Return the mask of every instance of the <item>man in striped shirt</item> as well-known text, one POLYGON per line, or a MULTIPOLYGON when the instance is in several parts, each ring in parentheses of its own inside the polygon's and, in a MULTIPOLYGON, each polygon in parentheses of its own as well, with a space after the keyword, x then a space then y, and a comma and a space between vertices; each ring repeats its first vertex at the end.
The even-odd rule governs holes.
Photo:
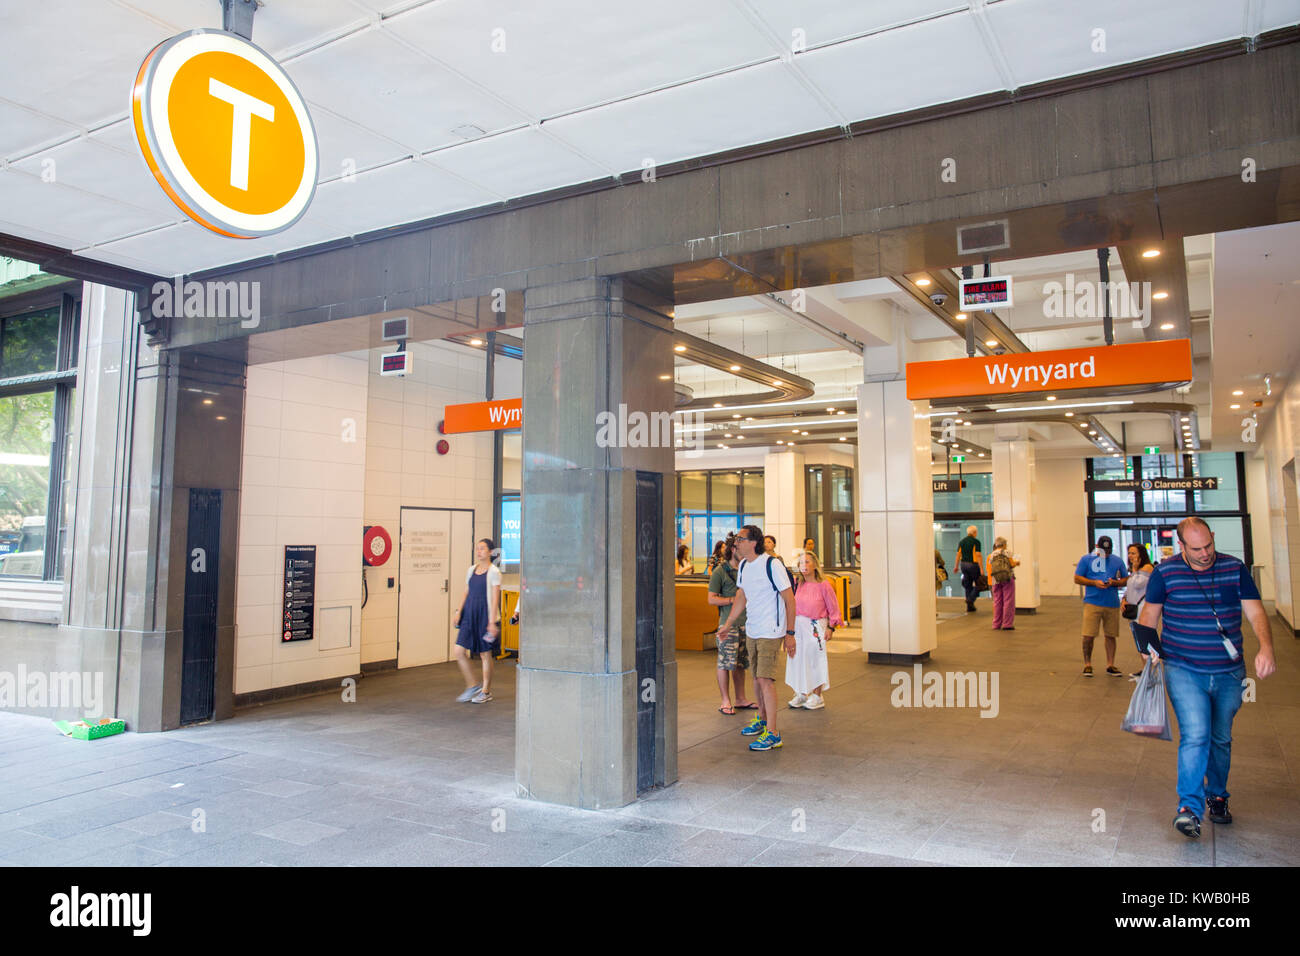
POLYGON ((1267 678, 1275 669, 1270 625, 1257 588, 1243 561, 1225 554, 1216 554, 1213 535, 1203 518, 1187 517, 1178 524, 1177 533, 1182 546, 1181 553, 1160 563, 1151 575, 1137 629, 1164 660, 1167 687, 1179 724, 1178 773, 1178 811, 1172 825, 1189 838, 1200 837, 1200 819, 1208 801, 1209 820, 1223 825, 1233 822, 1228 809, 1227 779, 1230 767, 1232 722, 1241 705, 1245 670, 1241 624, 1244 613, 1261 645, 1254 661, 1258 679, 1267 678), (1154 628, 1163 613, 1163 629, 1158 643, 1154 639, 1154 628))

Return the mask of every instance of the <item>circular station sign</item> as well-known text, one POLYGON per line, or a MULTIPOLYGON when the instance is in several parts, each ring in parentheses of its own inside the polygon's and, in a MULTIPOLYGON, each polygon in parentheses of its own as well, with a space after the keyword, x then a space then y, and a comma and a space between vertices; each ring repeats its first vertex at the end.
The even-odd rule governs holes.
POLYGON ((304 99, 283 69, 266 52, 242 37, 222 30, 197 30, 165 40, 150 52, 139 69, 132 92, 132 114, 136 138, 149 169, 172 201, 195 222, 224 236, 248 238, 273 234, 289 228, 304 214, 315 193, 319 161, 316 136, 304 99))

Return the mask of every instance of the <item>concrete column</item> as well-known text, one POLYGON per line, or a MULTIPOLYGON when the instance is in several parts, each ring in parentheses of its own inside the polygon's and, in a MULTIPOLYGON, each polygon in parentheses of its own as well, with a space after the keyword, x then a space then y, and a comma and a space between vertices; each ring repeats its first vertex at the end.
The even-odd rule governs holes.
POLYGON ((623 806, 637 797, 638 705, 647 693, 654 695, 654 732, 654 786, 676 781, 676 686, 672 576, 675 501, 673 436, 652 425, 638 434, 636 414, 672 413, 674 397, 670 377, 673 363, 670 321, 624 298, 622 282, 593 278, 526 290, 525 301, 524 415, 522 479, 523 528, 521 578, 523 608, 517 706, 516 781, 520 795, 548 802, 593 809, 623 806), (637 672, 637 555, 658 548, 648 580, 659 603, 659 629, 653 636, 653 677, 637 672), (658 535, 636 525, 637 472, 661 476, 662 500, 658 535), (599 414, 607 412, 628 426, 613 448, 598 444, 599 414))
POLYGON ((73 434, 77 436, 68 472, 71 493, 63 635, 79 648, 84 670, 104 672, 108 713, 125 719, 131 731, 157 731, 179 727, 189 489, 214 488, 223 491, 220 554, 209 570, 218 575, 215 717, 230 716, 232 702, 235 582, 239 504, 238 487, 244 394, 242 346, 214 347, 209 355, 153 351, 139 334, 133 297, 121 291, 87 283, 83 297, 81 370, 73 434))
POLYGON ((925 660, 937 645, 933 547, 933 513, 930 451, 929 402, 909 402, 902 379, 862 384, 858 390, 858 481, 861 492, 860 536, 862 567, 862 621, 863 647, 872 662, 895 663, 925 660))
POLYGON ((805 455, 797 450, 785 450, 767 454, 765 458, 764 492, 765 508, 763 534, 773 536, 777 542, 777 551, 789 562, 797 550, 801 549, 806 535, 806 482, 805 455))
MULTIPOLYGON (((992 446, 994 515, 994 535, 1006 537, 1010 552, 1022 563, 1016 570, 1016 610, 1035 610, 1041 605, 1036 495, 1037 484, 1034 446, 1029 440, 996 440, 992 446)), ((985 542, 985 556, 992 550, 992 542, 985 542)))

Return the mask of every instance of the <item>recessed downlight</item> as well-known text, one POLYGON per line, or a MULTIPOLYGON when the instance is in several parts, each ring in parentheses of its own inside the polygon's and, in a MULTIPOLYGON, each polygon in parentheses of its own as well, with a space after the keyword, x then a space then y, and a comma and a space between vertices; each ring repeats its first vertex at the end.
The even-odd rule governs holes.
POLYGON ((1050 395, 1046 396, 1046 401, 1056 401, 1057 397, 1054 395, 1050 395))
POLYGON ((779 380, 774 380, 773 385, 777 387, 781 387, 783 384, 783 382, 779 380))
POLYGON ((674 351, 680 353, 686 351, 686 345, 674 345, 674 351))
POLYGON ((1234 403, 1229 406, 1230 410, 1237 410, 1241 408, 1241 405, 1234 403))
POLYGON ((985 345, 988 347, 995 347, 999 344, 996 339, 989 339, 991 340, 986 340, 985 345))
POLYGON ((671 375, 667 374, 662 374, 659 376, 659 380, 666 381, 671 379, 671 375))
POLYGON ((1153 293, 1152 298, 1155 300, 1160 300, 1167 299, 1170 294, 1166 291, 1160 291, 1153 293))
POLYGON ((1073 417, 1075 413, 1071 412, 1066 412, 1065 415, 1067 417, 1073 417))
POLYGON ((1141 257, 1149 259, 1159 257, 1161 254, 1161 250, 1154 248, 1144 250, 1141 257))
POLYGON ((1239 389, 1237 390, 1233 390, 1231 394, 1234 396, 1244 396, 1244 391, 1239 389))
POLYGON ((1167 323, 1163 323, 1158 327, 1163 331, 1169 331, 1174 329, 1175 327, 1174 323, 1170 322, 1165 322, 1167 323))
POLYGON ((471 346, 478 347, 483 345, 483 340, 476 338, 472 338, 469 343, 471 346))
POLYGON ((723 407, 723 403, 718 402, 713 404, 714 409, 715 408, 721 408, 723 407))
POLYGON ((921 277, 914 281, 918 287, 927 287, 931 284, 931 280, 927 277, 921 277))
POLYGON ((967 314, 963 312, 959 312, 953 317, 958 321, 963 321, 967 319, 967 314))

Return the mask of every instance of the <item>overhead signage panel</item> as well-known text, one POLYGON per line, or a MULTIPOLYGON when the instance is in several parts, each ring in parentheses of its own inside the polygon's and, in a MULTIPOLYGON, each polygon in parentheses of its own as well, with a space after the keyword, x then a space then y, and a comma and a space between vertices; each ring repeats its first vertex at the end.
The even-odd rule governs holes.
POLYGON ((449 405, 444 409, 444 432, 448 434, 482 431, 516 429, 522 426, 522 399, 505 400, 449 405))
POLYGON ((303 98, 285 71, 263 50, 242 37, 220 30, 195 30, 164 41, 148 54, 138 72, 131 96, 134 131, 145 162, 164 192, 190 219, 216 233, 233 238, 249 238, 274 234, 289 228, 304 214, 314 196, 318 173, 317 138, 303 98))
POLYGON ((1011 398, 1024 394, 1141 385, 1174 385, 1192 381, 1191 341, 1183 339, 912 363, 906 366, 907 395, 910 400, 993 396, 1011 398))
POLYGON ((964 489, 966 485, 965 480, 955 479, 945 479, 932 479, 932 491, 935 493, 945 493, 958 492, 964 489))
POLYGON ((1139 491, 1159 491, 1214 490, 1219 489, 1221 478, 1201 476, 1188 478, 1157 477, 1138 479, 1105 480, 1101 479, 1089 479, 1085 481, 1085 490, 1090 492, 1139 491))
POLYGON ((1012 289, 1012 276, 988 276, 981 278, 962 279, 959 283, 959 291, 960 309, 966 312, 1009 307, 1013 306, 1012 289))

